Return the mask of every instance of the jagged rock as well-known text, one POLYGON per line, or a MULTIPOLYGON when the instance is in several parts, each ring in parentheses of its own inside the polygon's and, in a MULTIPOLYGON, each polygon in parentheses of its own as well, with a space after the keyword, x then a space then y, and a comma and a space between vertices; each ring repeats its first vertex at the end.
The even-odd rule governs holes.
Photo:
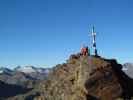
MULTIPOLYGON (((117 60, 108 60, 103 58, 91 56, 85 56, 73 55, 66 61, 68 62, 61 65, 58 65, 49 73, 48 80, 40 83, 34 90, 27 95, 26 94, 25 98, 32 97, 32 100, 81 100, 114 100, 118 98, 125 98, 128 100, 133 96, 133 80, 128 77, 122 70, 122 66, 115 61, 117 60), (33 92, 38 94, 33 96, 33 92)), ((24 99, 27 100, 29 99, 24 99)))

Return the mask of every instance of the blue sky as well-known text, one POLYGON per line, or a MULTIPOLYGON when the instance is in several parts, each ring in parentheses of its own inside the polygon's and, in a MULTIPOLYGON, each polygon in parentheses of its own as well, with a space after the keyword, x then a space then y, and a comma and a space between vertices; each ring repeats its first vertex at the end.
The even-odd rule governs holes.
POLYGON ((7 66, 11 68, 15 67, 18 65, 31 65, 45 67, 51 67, 59 63, 62 63, 66 61, 70 54, 79 52, 81 44, 85 43, 90 46, 90 38, 87 34, 91 31, 92 25, 95 25, 96 30, 97 34, 97 45, 99 54, 107 58, 116 58, 120 63, 129 62, 133 62, 133 47, 132 45, 133 41, 132 37, 133 37, 133 4, 133 0, 0 0, 0 66, 7 66))

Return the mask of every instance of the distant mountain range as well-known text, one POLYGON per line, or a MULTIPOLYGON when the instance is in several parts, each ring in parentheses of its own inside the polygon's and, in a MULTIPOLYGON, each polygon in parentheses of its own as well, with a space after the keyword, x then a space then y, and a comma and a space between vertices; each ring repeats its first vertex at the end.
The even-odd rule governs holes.
POLYGON ((8 73, 17 72, 30 73, 43 73, 47 74, 49 72, 49 68, 39 68, 32 66, 28 66, 20 67, 22 66, 18 66, 12 70, 8 68, 4 67, 0 67, 0 73, 8 73))
POLYGON ((0 70, 0 80, 6 83, 11 84, 19 85, 25 87, 32 88, 32 87, 36 82, 47 79, 48 74, 51 69, 49 68, 39 68, 32 66, 27 66, 21 67, 19 66, 17 67, 12 70, 8 68, 1 67, 0 70))
POLYGON ((22 67, 18 66, 19 67, 14 68, 14 71, 28 73, 41 73, 46 74, 50 71, 49 70, 48 68, 39 68, 32 66, 26 66, 22 67))

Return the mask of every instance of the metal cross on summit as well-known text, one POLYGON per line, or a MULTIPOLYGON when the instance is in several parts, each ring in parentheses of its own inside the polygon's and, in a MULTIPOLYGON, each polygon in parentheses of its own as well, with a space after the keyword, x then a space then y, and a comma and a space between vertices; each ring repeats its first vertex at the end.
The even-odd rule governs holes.
POLYGON ((96 45, 96 34, 94 26, 93 25, 91 36, 92 34, 92 44, 94 51, 94 56, 98 56, 96 45))

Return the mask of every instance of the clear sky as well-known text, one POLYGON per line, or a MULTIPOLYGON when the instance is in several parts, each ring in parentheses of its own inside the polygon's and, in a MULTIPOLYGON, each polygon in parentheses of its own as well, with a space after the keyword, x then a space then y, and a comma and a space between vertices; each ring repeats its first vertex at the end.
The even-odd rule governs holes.
POLYGON ((129 62, 133 62, 133 45, 132 47, 133 39, 133 0, 0 0, 0 66, 7 66, 11 68, 15 67, 18 65, 31 65, 45 67, 51 67, 59 63, 62 63, 66 61, 70 54, 79 52, 81 44, 85 43, 90 46, 90 36, 87 35, 91 31, 92 25, 96 25, 95 26, 97 34, 97 41, 98 53, 102 56, 109 58, 116 58, 120 63, 129 62))

